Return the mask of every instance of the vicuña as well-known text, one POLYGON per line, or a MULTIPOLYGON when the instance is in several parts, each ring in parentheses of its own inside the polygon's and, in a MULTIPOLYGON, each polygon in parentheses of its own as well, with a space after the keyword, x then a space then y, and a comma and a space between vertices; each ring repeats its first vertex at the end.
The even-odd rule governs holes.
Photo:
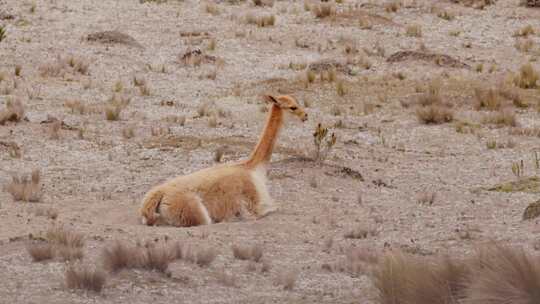
POLYGON ((263 217, 276 209, 267 189, 266 180, 266 167, 270 159, 279 132, 283 124, 284 114, 288 112, 298 117, 303 121, 307 121, 307 115, 294 98, 286 95, 280 96, 265 95, 264 99, 271 107, 264 130, 255 148, 248 159, 233 163, 219 165, 175 178, 153 188, 145 196, 139 211, 144 225, 152 225, 195 226, 221 222, 236 217, 242 217, 246 216, 257 218, 263 217))

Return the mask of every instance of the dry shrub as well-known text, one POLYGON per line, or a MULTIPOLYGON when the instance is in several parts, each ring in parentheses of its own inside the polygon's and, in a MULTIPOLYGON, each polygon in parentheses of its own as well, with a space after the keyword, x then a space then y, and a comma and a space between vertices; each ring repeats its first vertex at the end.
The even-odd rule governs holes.
POLYGON ((246 22, 249 24, 255 24, 259 27, 263 27, 274 26, 275 24, 275 19, 276 21, 275 15, 262 15, 256 16, 252 14, 248 14, 247 16, 246 14, 246 22))
POLYGON ((486 113, 482 118, 482 123, 487 124, 491 124, 505 126, 512 126, 514 127, 518 125, 517 119, 515 114, 513 110, 506 108, 504 108, 496 112, 486 113))
POLYGON ((495 110, 499 110, 503 106, 503 102, 501 99, 498 91, 492 88, 486 89, 478 87, 474 89, 475 97, 474 109, 478 110, 482 109, 495 110))
POLYGON ((257 262, 261 261, 263 254, 263 249, 262 247, 258 245, 248 246, 237 245, 233 245, 232 248, 233 254, 236 259, 245 260, 250 260, 256 262, 257 262))
POLYGON ((336 14, 336 9, 335 4, 334 4, 330 2, 324 2, 317 4, 310 7, 311 12, 318 18, 325 18, 333 16, 336 14))
POLYGON ((210 247, 202 247, 197 251, 195 256, 196 258, 196 264, 202 267, 204 267, 208 266, 214 261, 218 254, 216 250, 214 248, 210 247))
POLYGON ((237 285, 237 278, 235 275, 228 272, 223 268, 224 269, 222 269, 216 273, 217 280, 223 285, 229 287, 236 287, 237 285))
POLYGON ((54 249, 52 245, 48 243, 39 243, 37 244, 31 244, 27 246, 27 250, 34 262, 38 262, 51 259, 54 257, 54 249))
POLYGON ((406 28, 406 35, 410 37, 421 37, 422 35, 422 30, 420 25, 415 24, 413 25, 408 25, 406 28))
POLYGON ((34 215, 39 216, 44 216, 51 219, 55 220, 58 216, 58 210, 57 210, 53 208, 46 208, 40 207, 33 210, 34 215))
POLYGON ((519 74, 514 77, 514 84, 520 88, 527 89, 537 88, 538 86, 537 82, 540 78, 539 74, 533 67, 530 63, 523 65, 520 70, 519 74))
POLYGON ((24 174, 22 177, 16 176, 12 176, 12 181, 5 186, 5 191, 11 194, 15 201, 40 202, 42 195, 42 189, 40 173, 39 169, 33 170, 30 178, 24 174))
POLYGON ((463 291, 468 275, 468 271, 463 263, 456 262, 447 257, 441 258, 437 258, 431 261, 424 258, 416 257, 399 252, 398 253, 390 252, 385 255, 381 260, 374 273, 374 284, 378 293, 378 302, 382 304, 431 304, 436 303, 459 304, 459 300, 463 298, 463 291))
POLYGON ((156 270, 160 272, 165 272, 168 268, 169 263, 173 261, 177 258, 176 252, 170 247, 165 245, 159 245, 148 247, 144 256, 142 267, 151 270, 156 270))
POLYGON ((515 31, 514 36, 525 37, 529 36, 530 35, 534 35, 535 33, 535 31, 532 25, 527 25, 522 28, 515 31))
POLYGON ((534 41, 530 39, 517 39, 515 44, 514 45, 517 50, 522 52, 527 53, 531 51, 534 47, 534 41))
POLYGON ((453 120, 454 115, 453 110, 445 106, 441 105, 432 105, 425 107, 421 107, 417 109, 416 114, 418 118, 422 123, 427 124, 440 124, 450 122, 453 120))
POLYGON ((264 6, 273 7, 274 3, 274 0, 252 0, 252 1, 255 6, 264 6))
POLYGON ((62 226, 56 226, 49 229, 46 234, 46 239, 50 242, 61 246, 78 248, 82 248, 84 245, 84 237, 82 234, 67 230, 62 226))
POLYGON ((140 269, 155 270, 164 273, 166 272, 170 263, 177 259, 181 259, 183 256, 182 247, 180 243, 163 244, 149 244, 145 247, 139 246, 133 246, 118 241, 104 248, 102 255, 102 261, 105 269, 111 272, 117 272, 123 269, 132 269, 136 268, 140 269))
POLYGON ((84 256, 82 248, 78 247, 67 246, 61 245, 57 245, 55 248, 55 255, 61 259, 62 261, 66 261, 81 260, 84 256))
POLYGON ((75 74, 88 75, 89 73, 89 63, 84 59, 77 56, 71 55, 64 58, 58 56, 55 61, 41 65, 39 68, 41 76, 46 77, 63 77, 67 75, 77 75, 75 74))
POLYGON ((21 121, 24 117, 25 110, 23 104, 19 99, 9 98, 7 100, 5 109, 0 111, 0 125, 4 125, 5 123, 9 121, 13 122, 17 122, 21 121))
POLYGON ((70 289, 82 289, 97 292, 101 292, 106 280, 106 274, 102 271, 91 269, 87 266, 81 266, 69 265, 65 272, 65 278, 66 286, 70 289))
POLYGON ((129 247, 125 244, 117 241, 113 244, 109 246, 104 248, 102 255, 103 265, 104 263, 104 268, 112 272, 116 272, 122 269, 127 268, 133 268, 137 263, 137 254, 135 248, 129 247))
POLYGON ((532 257, 521 248, 513 248, 500 245, 492 244, 479 250, 475 263, 472 268, 470 283, 466 293, 466 300, 462 303, 469 304, 475 304, 540 303, 540 259, 537 257, 532 257))
POLYGON ((292 290, 294 287, 296 283, 299 273, 300 272, 296 269, 286 269, 288 270, 283 270, 278 274, 277 281, 278 284, 283 286, 285 290, 292 290))
POLYGON ((346 232, 344 235, 345 238, 356 239, 364 239, 371 235, 372 236, 376 234, 376 230, 373 229, 373 228, 366 225, 359 225, 355 227, 346 232))

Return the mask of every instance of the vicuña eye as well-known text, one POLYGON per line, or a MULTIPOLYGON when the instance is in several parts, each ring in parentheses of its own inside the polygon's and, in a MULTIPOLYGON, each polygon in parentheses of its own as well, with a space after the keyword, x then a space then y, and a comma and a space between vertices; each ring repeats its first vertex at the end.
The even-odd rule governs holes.
POLYGON ((294 111, 295 110, 297 110, 297 107, 293 107, 295 106, 289 108, 294 111))

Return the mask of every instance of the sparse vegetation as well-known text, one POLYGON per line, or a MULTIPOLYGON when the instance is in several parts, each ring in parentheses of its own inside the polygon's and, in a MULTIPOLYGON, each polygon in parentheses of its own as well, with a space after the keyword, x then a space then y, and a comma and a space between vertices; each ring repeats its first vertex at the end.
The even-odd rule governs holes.
POLYGON ((39 202, 41 199, 43 194, 42 192, 41 175, 40 170, 36 169, 32 171, 30 178, 28 175, 18 176, 16 175, 12 176, 12 180, 5 187, 5 191, 9 193, 13 198, 16 201, 39 202))
POLYGON ((325 127, 323 127, 321 123, 318 123, 316 130, 313 134, 315 149, 315 160, 320 160, 318 161, 324 160, 335 145, 337 141, 337 136, 333 132, 328 139, 327 137, 328 133, 328 129, 325 127))
POLYGON ((233 254, 236 259, 245 260, 250 260, 256 262, 260 262, 263 255, 263 251, 262 247, 258 245, 248 246, 237 245, 233 245, 232 248, 233 254))
POLYGON ((106 277, 105 273, 99 270, 91 269, 87 266, 78 265, 80 266, 71 265, 66 268, 65 274, 65 281, 67 288, 72 289, 82 289, 99 293, 103 288, 106 281, 106 277))

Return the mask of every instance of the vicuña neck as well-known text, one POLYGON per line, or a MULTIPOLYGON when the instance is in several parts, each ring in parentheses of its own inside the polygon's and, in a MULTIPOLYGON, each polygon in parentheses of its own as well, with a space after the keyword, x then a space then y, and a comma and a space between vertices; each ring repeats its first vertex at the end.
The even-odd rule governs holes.
POLYGON ((271 109, 269 114, 262 134, 257 145, 246 162, 246 166, 253 168, 261 164, 267 163, 271 158, 272 151, 283 122, 283 110, 276 105, 272 105, 271 109))

